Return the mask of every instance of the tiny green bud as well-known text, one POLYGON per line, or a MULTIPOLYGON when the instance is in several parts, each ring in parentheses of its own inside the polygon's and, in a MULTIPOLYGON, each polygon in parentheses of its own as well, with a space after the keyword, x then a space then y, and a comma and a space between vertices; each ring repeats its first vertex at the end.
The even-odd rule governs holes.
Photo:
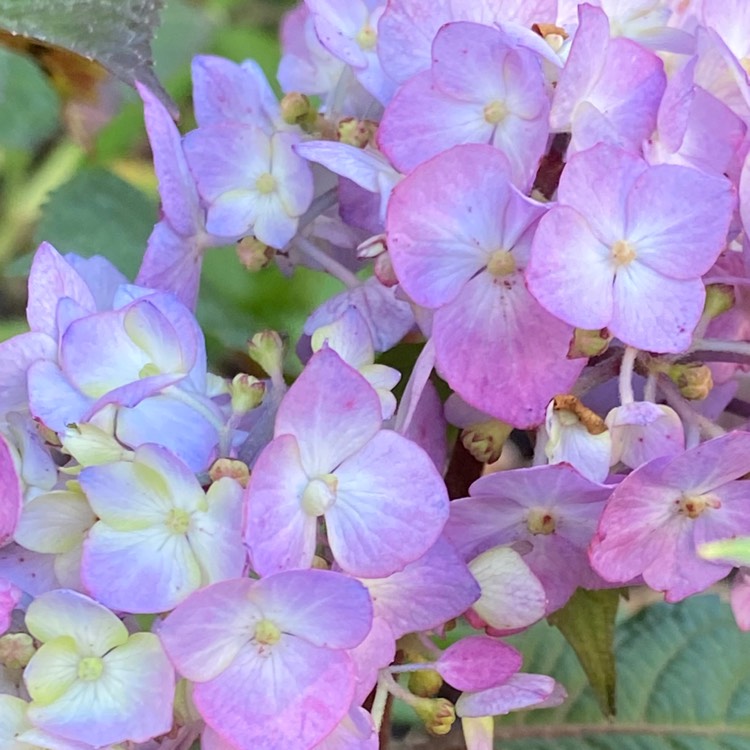
POLYGON ((608 347, 613 337, 607 328, 596 329, 592 330, 576 328, 574 332, 574 336, 567 355, 568 359, 584 357, 593 357, 602 354, 608 347))
POLYGON ((667 371, 667 375, 678 387, 682 396, 689 400, 700 400, 705 399, 713 388, 712 374, 710 368, 705 364, 695 362, 683 364, 675 364, 670 366, 667 371))
POLYGON ((346 144, 359 148, 363 148, 374 141, 377 128, 377 124, 373 121, 364 119, 359 121, 355 118, 349 117, 341 120, 338 125, 338 140, 346 144))
POLYGON ((439 736, 447 734, 455 721, 456 717, 454 704, 444 698, 424 698, 415 702, 412 706, 419 717, 424 723, 426 730, 431 734, 439 736))
POLYGON ((281 336, 276 331, 266 330, 256 333, 250 340, 248 346, 248 355, 254 361, 269 375, 274 382, 280 382, 283 378, 283 363, 285 346, 281 336))
MULTIPOLYGON (((280 108, 282 119, 288 124, 300 124, 310 119, 312 109, 310 100, 306 95, 299 92, 290 92, 281 99, 280 108)), ((313 111, 313 114, 318 114, 313 111)))
POLYGON ((236 246, 236 251, 239 261, 248 271, 255 272, 259 271, 267 267, 273 258, 275 253, 274 249, 252 236, 248 236, 240 240, 236 246))
POLYGON ((224 477, 228 477, 234 479, 245 489, 249 481, 250 471, 246 463, 236 459, 224 458, 219 458, 214 462, 209 471, 209 475, 212 481, 215 482, 224 477))
POLYGON ((415 695, 425 698, 432 698, 436 696, 443 684, 443 680, 440 674, 434 670, 425 669, 409 673, 408 690, 415 695))
POLYGON ((231 388, 231 400, 232 410, 234 414, 240 415, 244 414, 260 405, 264 397, 266 386, 264 382, 250 375, 239 373, 233 378, 231 388))
POLYGON ((482 463, 492 463, 499 459, 504 445, 512 430, 512 426, 499 420, 493 419, 472 425, 462 431, 461 436, 462 444, 471 455, 478 461, 482 463))
POLYGON ((723 284, 711 284, 706 287, 706 299, 703 312, 703 316, 709 319, 712 319, 732 308, 735 303, 735 295, 734 286, 723 284))

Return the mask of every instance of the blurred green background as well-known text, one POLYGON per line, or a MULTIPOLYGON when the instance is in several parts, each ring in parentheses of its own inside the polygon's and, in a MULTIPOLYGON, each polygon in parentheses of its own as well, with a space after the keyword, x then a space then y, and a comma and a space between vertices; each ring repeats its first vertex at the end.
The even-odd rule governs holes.
MULTIPOLYGON (((0 47, 0 341, 25 329, 25 280, 34 250, 45 239, 62 252, 106 256, 131 278, 136 274, 150 231, 158 217, 158 193, 139 100, 134 91, 116 81, 105 83, 97 101, 70 104, 32 58, 0 47)), ((232 352, 243 352, 247 338, 259 329, 276 328, 295 340, 307 315, 324 299, 340 288, 337 281, 301 268, 288 280, 274 266, 253 274, 239 264, 233 246, 209 251, 205 261, 198 316, 205 330, 211 361, 219 370, 232 370, 232 352)), ((153 48, 157 73, 180 108, 183 133, 195 125, 191 110, 190 60, 197 53, 213 53, 238 61, 256 58, 274 85, 279 58, 278 25, 283 13, 293 5, 292 0, 168 0, 153 48)), ((299 369, 293 353, 287 363, 291 372, 299 369)))

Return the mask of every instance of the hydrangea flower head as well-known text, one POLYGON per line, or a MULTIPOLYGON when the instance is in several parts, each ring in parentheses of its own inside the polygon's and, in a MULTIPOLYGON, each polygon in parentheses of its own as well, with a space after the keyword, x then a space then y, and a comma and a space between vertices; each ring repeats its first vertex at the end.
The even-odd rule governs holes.
POLYGON ((81 594, 67 590, 57 590, 42 595, 32 602, 27 611, 26 624, 30 633, 43 644, 34 655, 24 671, 24 678, 31 700, 27 715, 31 723, 64 739, 100 746, 128 740, 143 742, 169 731, 172 725, 174 671, 157 637, 148 633, 129 634, 122 622, 104 606, 81 594))
POLYGON ((436 541, 448 516, 448 501, 444 485, 427 453, 410 441, 391 430, 381 430, 381 406, 377 393, 360 374, 344 362, 332 349, 325 348, 315 354, 283 400, 276 417, 275 438, 258 457, 246 493, 247 504, 245 534, 253 568, 261 574, 311 565, 317 542, 318 519, 325 518, 328 542, 334 559, 349 574, 370 577, 387 576, 421 556, 436 541))
POLYGON ((750 469, 750 432, 734 432, 702 444, 679 455, 657 458, 633 471, 616 487, 603 513, 590 550, 591 564, 602 577, 612 582, 626 582, 642 574, 645 582, 655 590, 666 592, 667 601, 676 601, 702 590, 726 576, 732 565, 718 561, 710 562, 699 557, 695 548, 704 542, 750 534, 750 483, 740 480, 750 469))
POLYGON ((571 157, 561 176, 557 203, 541 220, 533 241, 527 279, 530 291, 548 311, 570 324, 584 329, 606 328, 630 346, 657 352, 679 352, 688 348, 706 297, 701 275, 709 270, 724 247, 736 197, 729 180, 685 167, 673 165, 648 166, 640 157, 604 143, 571 157))
POLYGON ((193 594, 167 618, 158 633, 178 671, 194 683, 193 700, 207 724, 219 735, 240 750, 308 750, 332 731, 349 710, 354 691, 354 666, 345 649, 353 648, 365 638, 372 623, 372 608, 367 590, 358 582, 338 573, 323 570, 287 571, 258 580, 242 579, 220 582, 193 594))

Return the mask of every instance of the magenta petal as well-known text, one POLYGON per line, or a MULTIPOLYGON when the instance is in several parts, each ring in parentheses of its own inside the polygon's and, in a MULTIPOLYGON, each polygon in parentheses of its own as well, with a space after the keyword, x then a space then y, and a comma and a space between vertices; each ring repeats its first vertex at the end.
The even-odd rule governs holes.
POLYGON ((260 454, 253 468, 251 479, 245 494, 246 509, 244 536, 249 552, 253 569, 262 575, 292 568, 306 568, 312 564, 316 541, 317 519, 304 513, 301 504, 301 498, 309 480, 301 465, 300 452, 294 436, 286 434, 275 438, 260 454))
POLYGON ((422 162, 453 146, 464 143, 490 143, 494 127, 483 118, 483 103, 460 101, 440 90, 431 71, 425 71, 413 77, 401 87, 386 108, 378 133, 378 145, 397 169, 405 173, 409 172, 422 162))
POLYGON ((39 360, 52 360, 56 358, 57 349, 55 340, 44 333, 29 332, 20 334, 0 343, 0 415, 12 411, 24 411, 28 404, 29 399, 27 387, 27 371, 32 364, 39 360))
POLYGON ((504 683, 520 669, 523 658, 517 650, 503 642, 489 637, 479 635, 463 638, 445 650, 435 664, 435 668, 447 682, 455 688, 462 691, 478 691, 498 686, 504 683))
POLYGON ((664 470, 663 479, 666 483, 695 494, 700 494, 740 478, 750 471, 750 432, 736 431, 706 442, 691 450, 673 459, 664 470))
POLYGON ((264 578, 257 582, 250 595, 250 599, 262 609, 263 616, 281 625, 284 632, 304 639, 317 646, 338 649, 350 649, 358 645, 369 632, 372 622, 372 606, 369 593, 361 583, 340 573, 324 570, 312 569, 286 571, 264 578))
POLYGON ((29 298, 27 308, 27 320, 32 331, 45 333, 57 340, 56 312, 58 301, 65 297, 70 297, 89 312, 96 312, 96 304, 89 288, 78 274, 49 243, 43 242, 36 252, 29 276, 29 298))
POLYGON ((456 713, 462 717, 475 717, 501 715, 527 708, 531 708, 544 702, 553 695, 557 685, 554 679, 545 675, 519 673, 510 678, 504 685, 479 692, 462 694, 456 704, 456 713))
POLYGON ((550 313, 572 325, 593 330, 608 325, 612 316, 614 269, 611 262, 609 248, 595 236, 586 218, 571 207, 558 205, 542 217, 535 234, 531 251, 531 259, 526 271, 526 280, 530 292, 550 313))
POLYGON ((302 465, 310 477, 330 472, 343 460, 363 447, 375 434, 381 426, 381 406, 376 392, 358 372, 344 362, 333 350, 326 347, 313 355, 302 373, 286 394, 279 408, 276 419, 275 436, 292 435, 297 439, 302 465))
POLYGON ((12 537, 19 520, 22 506, 22 489, 20 480, 15 467, 15 463, 8 444, 4 437, 0 433, 0 488, 2 488, 2 498, 0 502, 0 547, 4 546, 12 537))
POLYGON ((32 415, 57 432, 63 432, 68 424, 78 422, 92 404, 91 400, 87 398, 71 385, 58 366, 53 361, 41 360, 33 364, 29 369, 28 375, 29 407, 32 415))
POLYGON ((180 674, 195 682, 204 682, 213 679, 225 671, 252 637, 254 625, 263 617, 258 606, 249 600, 249 596, 256 584, 252 579, 242 578, 217 583, 194 593, 175 609, 159 627, 157 632, 168 655, 180 674))
POLYGON ((364 577, 382 577, 401 569, 428 550, 440 535, 448 515, 448 499, 444 484, 427 454, 413 443, 394 432, 383 430, 355 455, 345 461, 336 471, 338 486, 336 501, 326 514, 329 542, 336 560, 347 573, 364 577))
MULTIPOLYGON (((388 206, 387 221, 388 246, 394 268, 405 291, 419 304, 433 308, 446 304, 456 297, 467 282, 486 265, 489 254, 500 247, 513 248, 519 236, 510 237, 504 223, 507 207, 519 199, 509 180, 510 167, 506 157, 492 146, 471 144, 454 147, 422 164, 395 188, 388 206)), ((524 212, 526 220, 525 229, 542 211, 529 204, 524 212)))
POLYGON ((182 235, 190 235, 200 230, 200 210, 198 194, 183 152, 181 136, 171 116, 160 101, 146 88, 137 83, 138 91, 144 103, 144 116, 154 161, 154 166, 159 183, 159 189, 163 212, 171 226, 182 235))
POLYGON ((701 279, 676 280, 662 275, 637 260, 619 269, 615 278, 613 294, 614 298, 613 314, 609 327, 613 334, 629 345, 649 351, 679 353, 690 347, 693 332, 700 318, 705 299, 705 291, 701 279))
POLYGON ((463 613, 479 598, 480 592, 479 586, 466 565, 451 545, 441 537, 423 556, 403 569, 385 578, 363 580, 371 593, 376 616, 388 622, 395 637, 399 638, 408 633, 430 630, 463 613))
POLYGON ((331 732, 348 711, 354 691, 353 667, 347 653, 318 647, 292 636, 282 635, 281 640, 272 646, 270 652, 262 653, 253 644, 244 647, 228 668, 212 681, 196 684, 193 695, 196 706, 206 721, 218 734, 241 750, 289 750, 293 748, 311 748, 331 732))
POLYGON ((568 391, 586 363, 584 359, 570 360, 567 354, 573 334, 572 327, 550 315, 529 293, 520 272, 498 279, 483 271, 467 283, 460 297, 435 312, 433 326, 438 372, 467 402, 487 413, 520 428, 532 427, 543 421, 546 407, 554 395, 568 391))
POLYGON ((204 249, 197 235, 183 236, 176 233, 167 221, 163 220, 156 224, 149 238, 145 253, 135 282, 158 290, 172 293, 189 309, 195 309, 199 290, 201 269, 204 249))
POLYGON ((636 246, 639 260, 660 274, 676 279, 692 279, 704 274, 709 270, 726 244, 727 233, 736 201, 735 191, 727 178, 708 175, 695 169, 672 165, 658 165, 651 168, 639 177, 628 197, 627 240, 636 246))
POLYGON ((627 199, 637 179, 649 169, 644 160, 619 148, 603 144, 599 144, 593 148, 572 156, 566 166, 560 179, 559 199, 562 204, 570 206, 585 216, 594 235, 608 245, 624 237, 627 225, 627 199))

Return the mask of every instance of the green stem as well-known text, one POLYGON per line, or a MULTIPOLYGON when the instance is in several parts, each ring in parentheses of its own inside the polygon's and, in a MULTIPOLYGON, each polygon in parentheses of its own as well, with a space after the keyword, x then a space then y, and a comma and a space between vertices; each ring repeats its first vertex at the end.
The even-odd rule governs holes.
POLYGON ((22 181, 17 174, 9 182, 4 202, 0 210, 0 269, 19 251, 19 245, 24 235, 38 218, 41 207, 50 193, 71 177, 85 156, 83 149, 71 141, 63 140, 54 147, 36 170, 22 181))

